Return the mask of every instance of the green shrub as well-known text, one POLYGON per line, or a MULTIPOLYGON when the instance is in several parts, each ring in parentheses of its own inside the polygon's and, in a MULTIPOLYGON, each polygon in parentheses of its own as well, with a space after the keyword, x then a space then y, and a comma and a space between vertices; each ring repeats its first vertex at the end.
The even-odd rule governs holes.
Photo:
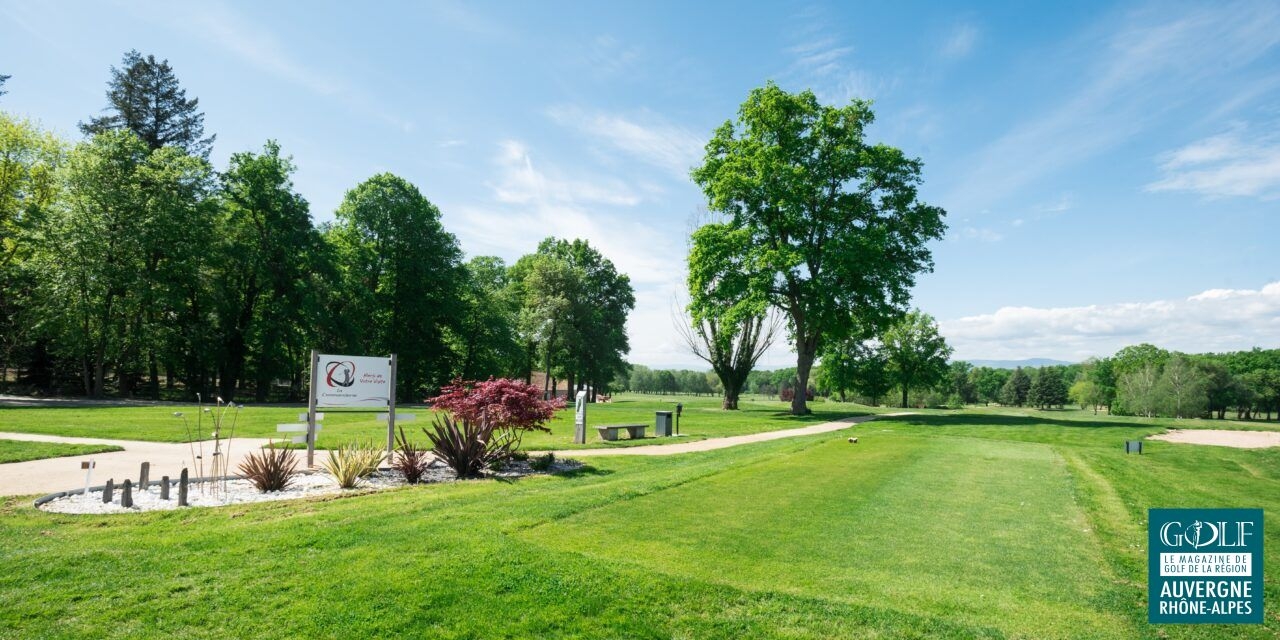
POLYGON ((383 457, 383 450, 370 441, 366 444, 355 442, 329 450, 327 458, 323 463, 324 468, 330 473, 341 488, 346 489, 354 488, 360 480, 370 475, 376 471, 383 457))
POLYGON ((292 451, 285 447, 277 449, 272 440, 265 450, 250 453, 239 465, 239 470, 243 477, 250 481, 259 491, 265 493, 285 490, 291 483, 296 473, 297 460, 292 451))

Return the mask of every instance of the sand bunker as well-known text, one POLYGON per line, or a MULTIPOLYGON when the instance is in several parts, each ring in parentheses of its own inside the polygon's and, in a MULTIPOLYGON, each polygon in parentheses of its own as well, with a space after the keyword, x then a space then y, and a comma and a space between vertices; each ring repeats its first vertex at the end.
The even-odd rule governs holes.
POLYGON ((1262 448, 1280 446, 1280 432, 1224 430, 1186 430, 1174 429, 1166 433, 1150 436, 1150 440, 1160 440, 1169 442, 1247 448, 1262 448))

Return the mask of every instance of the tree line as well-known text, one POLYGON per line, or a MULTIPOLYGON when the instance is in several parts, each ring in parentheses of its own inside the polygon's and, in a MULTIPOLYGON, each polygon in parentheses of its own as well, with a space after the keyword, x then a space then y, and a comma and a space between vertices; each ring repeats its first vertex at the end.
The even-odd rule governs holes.
POLYGON ((258 150, 232 154, 224 170, 215 171, 208 158, 217 137, 205 134, 198 98, 188 98, 168 62, 131 51, 110 73, 105 111, 81 123, 82 141, 65 141, 28 120, 0 111, 0 386, 33 392, 158 397, 220 396, 224 398, 297 399, 305 392, 310 350, 365 354, 399 354, 398 395, 417 401, 454 378, 525 377, 538 368, 577 387, 604 389, 626 365, 625 318, 636 302, 629 278, 585 241, 548 238, 510 266, 492 255, 465 259, 457 238, 442 227, 440 210, 410 182, 389 172, 375 175, 347 191, 331 222, 315 225, 308 202, 293 186, 295 163, 270 139, 258 150))

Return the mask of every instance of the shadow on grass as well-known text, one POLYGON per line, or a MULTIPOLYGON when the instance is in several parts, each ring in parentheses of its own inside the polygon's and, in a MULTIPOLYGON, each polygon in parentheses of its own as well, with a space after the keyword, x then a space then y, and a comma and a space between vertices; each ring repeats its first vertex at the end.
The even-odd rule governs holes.
POLYGON ((1100 428, 1148 428, 1165 429, 1164 425, 1149 423, 1113 421, 1109 420, 1068 420, 1043 416, 1013 416, 993 414, 974 415, 970 414, 956 415, 918 415, 892 417, 893 421, 916 426, 1024 426, 1028 427, 1046 425, 1085 429, 1100 428))
POLYGON ((582 466, 569 470, 560 471, 549 474, 554 477, 563 478, 571 478, 600 476, 606 476, 614 474, 615 470, 603 470, 590 465, 582 465, 582 466))

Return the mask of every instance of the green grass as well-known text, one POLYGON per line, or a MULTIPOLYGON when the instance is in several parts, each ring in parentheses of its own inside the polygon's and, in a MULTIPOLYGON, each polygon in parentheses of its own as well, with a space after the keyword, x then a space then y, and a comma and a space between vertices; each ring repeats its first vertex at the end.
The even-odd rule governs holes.
POLYGON ((1280 635, 1280 519, 1268 518, 1264 534, 1267 613, 1264 626, 1159 626, 1145 623, 1147 507, 1248 506, 1280 513, 1280 449, 1248 450, 1148 442, 1145 456, 1124 456, 1122 440, 1162 430, 1165 422, 1097 419, 1069 412, 1023 416, 967 410, 875 421, 841 432, 679 456, 593 459, 589 468, 569 476, 425 486, 352 497, 113 517, 48 515, 17 498, 0 502, 0 637, 292 637, 855 638, 1274 638, 1280 635))
MULTIPOLYGON (((653 428, 643 441, 622 440, 610 443, 600 441, 593 425, 624 423, 654 424, 656 410, 673 410, 677 401, 685 404, 680 424, 681 442, 799 427, 869 412, 867 408, 852 404, 814 403, 812 416, 794 417, 787 412, 788 404, 776 401, 743 401, 739 412, 721 412, 718 398, 679 396, 627 395, 615 397, 614 402, 593 404, 588 407, 588 445, 573 445, 573 406, 559 412, 549 426, 553 433, 531 433, 524 439, 524 447, 531 450, 618 447, 676 441, 653 439, 653 428)), ((198 433, 195 429, 196 407, 184 405, 78 408, 0 408, 0 431, 70 436, 170 442, 187 442, 183 419, 172 416, 175 411, 183 411, 192 431, 209 439, 213 426, 206 416, 198 433)), ((386 441, 386 424, 375 420, 376 412, 326 411, 316 446, 324 448, 359 440, 386 441)), ((305 407, 259 406, 247 405, 238 414, 235 434, 239 437, 275 438, 293 435, 276 433, 277 423, 298 423, 298 415, 305 407)), ((426 444, 422 429, 432 421, 432 411, 425 407, 398 407, 397 412, 416 414, 415 421, 401 423, 410 439, 426 444)), ((227 414, 224 430, 230 427, 231 413, 227 414)))
POLYGON ((84 455, 122 450, 121 447, 110 445, 48 443, 0 439, 0 464, 63 457, 84 455))

